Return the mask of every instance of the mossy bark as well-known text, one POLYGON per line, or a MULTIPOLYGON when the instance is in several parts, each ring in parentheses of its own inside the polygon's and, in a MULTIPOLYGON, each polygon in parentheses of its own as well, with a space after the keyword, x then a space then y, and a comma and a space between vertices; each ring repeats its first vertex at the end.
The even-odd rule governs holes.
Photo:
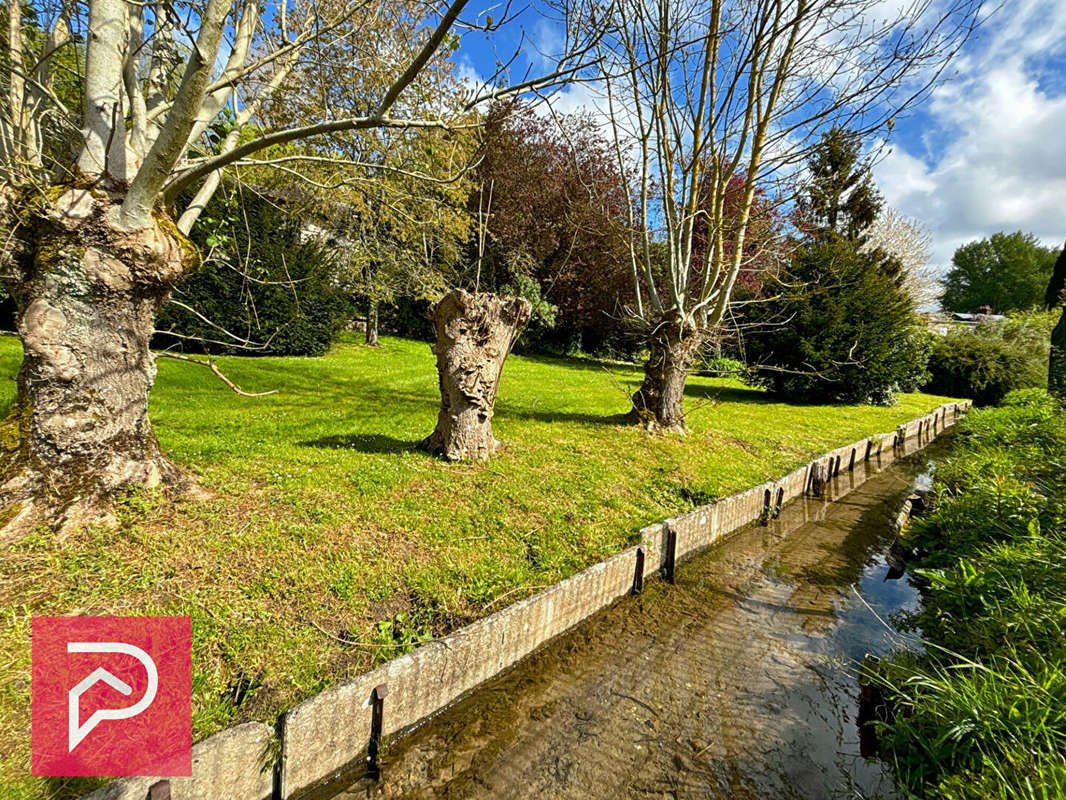
POLYGON ((645 365, 644 378, 640 389, 633 395, 631 415, 638 422, 653 432, 676 432, 683 433, 687 430, 683 409, 684 392, 688 375, 694 361, 705 341, 705 336, 699 331, 673 321, 662 321, 652 330, 648 340, 650 353, 645 365))
POLYGON ((531 316, 530 302, 520 298, 502 297, 486 293, 473 294, 454 289, 431 308, 430 313, 436 332, 436 341, 432 349, 436 356, 441 396, 441 406, 435 431, 422 442, 422 447, 449 460, 486 460, 501 446, 493 434, 491 422, 500 379, 504 363, 522 328, 531 316))
POLYGON ((157 312, 175 283, 198 263, 195 249, 166 216, 158 215, 149 229, 124 231, 116 224, 119 198, 85 188, 68 188, 27 215, 22 238, 26 246, 10 289, 16 302, 18 331, 24 351, 15 406, 6 424, 4 467, 0 498, 4 505, 22 504, 19 521, 31 523, 87 521, 103 509, 116 493, 134 487, 188 484, 186 476, 162 453, 148 418, 148 399, 157 372, 149 346, 157 312))

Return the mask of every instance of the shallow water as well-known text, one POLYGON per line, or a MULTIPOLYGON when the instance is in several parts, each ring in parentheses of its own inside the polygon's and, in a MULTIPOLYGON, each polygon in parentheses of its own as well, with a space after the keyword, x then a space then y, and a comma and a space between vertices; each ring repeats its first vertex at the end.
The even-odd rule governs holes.
POLYGON ((888 769, 859 755, 857 667, 866 654, 882 654, 907 642, 890 628, 892 613, 916 607, 919 595, 906 578, 891 581, 885 557, 896 533, 896 517, 928 462, 931 450, 893 464, 875 461, 835 478, 824 500, 795 501, 767 526, 749 526, 710 552, 678 564, 676 586, 649 581, 642 596, 624 598, 385 749, 379 784, 363 778, 333 791, 335 800, 369 797, 410 798, 895 798, 888 769))

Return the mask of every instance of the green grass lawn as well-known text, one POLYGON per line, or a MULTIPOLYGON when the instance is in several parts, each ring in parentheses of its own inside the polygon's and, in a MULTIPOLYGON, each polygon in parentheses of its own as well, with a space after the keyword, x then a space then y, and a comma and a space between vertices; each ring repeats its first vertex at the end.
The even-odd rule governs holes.
MULTIPOLYGON (((789 406, 732 380, 693 377, 687 390, 690 436, 654 437, 621 421, 640 376, 635 368, 584 361, 513 356, 505 369, 493 426, 509 447, 485 465, 452 465, 414 449, 435 423, 439 399, 433 357, 425 343, 386 338, 378 350, 344 343, 322 358, 219 359, 227 373, 247 390, 279 389, 278 395, 250 400, 233 394, 202 367, 161 359, 150 413, 163 446, 179 462, 196 471, 209 499, 173 503, 155 495, 133 496, 122 506, 120 528, 93 530, 61 539, 43 532, 5 546, 0 591, 4 620, 0 660, 0 786, 13 786, 16 797, 62 796, 85 786, 29 779, 30 617, 36 615, 192 615, 194 636, 194 735, 198 739, 236 721, 271 718, 300 699, 401 652, 404 647, 497 609, 631 545, 646 524, 786 473, 815 455, 928 412, 946 399, 922 394, 902 395, 894 408, 789 406)), ((11 405, 20 353, 16 339, 0 339, 0 404, 11 405)))

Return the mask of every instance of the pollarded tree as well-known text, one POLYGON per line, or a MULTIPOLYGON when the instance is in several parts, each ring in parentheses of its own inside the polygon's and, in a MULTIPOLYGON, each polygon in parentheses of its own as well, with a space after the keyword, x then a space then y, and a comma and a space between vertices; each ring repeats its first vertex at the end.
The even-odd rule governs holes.
MULTIPOLYGON (((889 126, 895 114, 924 95, 974 26, 980 2, 917 0, 887 11, 874 0, 663 0, 657 3, 621 0, 611 8, 611 34, 602 51, 608 115, 614 129, 619 162, 634 165, 636 176, 629 204, 635 216, 630 250, 634 293, 633 315, 645 325, 650 353, 642 386, 633 396, 633 415, 651 429, 684 430, 682 400, 689 367, 706 341, 722 329, 745 260, 752 206, 760 184, 795 173, 824 133, 840 127, 859 137, 889 126), (696 273, 691 266, 699 227, 709 231, 706 267, 696 273), (737 178, 743 179, 739 203, 726 203, 737 178), (665 249, 665 265, 657 269, 653 253, 665 249)), ((775 192, 784 199, 795 198, 794 192, 775 192)))
POLYGON ((33 21, 9 13, 0 112, 0 227, 5 233, 3 276, 18 307, 18 327, 24 350, 16 406, 10 418, 0 495, 12 525, 56 519, 76 522, 97 512, 112 494, 130 486, 187 485, 188 479, 161 451, 146 414, 156 366, 148 347, 158 309, 174 285, 199 263, 199 255, 185 235, 222 179, 222 168, 265 149, 338 132, 372 129, 443 129, 450 125, 428 98, 420 118, 394 116, 397 101, 450 34, 468 0, 421 6, 423 21, 412 57, 383 65, 372 53, 353 48, 347 56, 389 75, 359 108, 326 106, 318 117, 273 129, 260 124, 262 105, 301 67, 322 53, 345 47, 344 30, 386 24, 374 4, 240 0, 133 2, 129 0, 90 0, 82 4, 41 4, 33 21), (203 139, 227 104, 235 108, 234 125, 222 142, 203 139), (84 70, 74 58, 74 89, 60 96, 58 75, 70 80, 69 68, 57 69, 60 54, 84 54, 84 70), (176 199, 189 190, 195 194, 187 208, 175 208, 176 199))

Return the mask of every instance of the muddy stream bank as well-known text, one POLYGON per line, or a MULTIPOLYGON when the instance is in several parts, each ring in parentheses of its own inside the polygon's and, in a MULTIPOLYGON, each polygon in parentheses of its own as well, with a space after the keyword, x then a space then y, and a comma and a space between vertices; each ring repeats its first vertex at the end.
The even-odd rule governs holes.
POLYGON ((944 442, 893 463, 889 452, 833 479, 823 500, 797 500, 766 526, 747 526, 715 549, 678 564, 675 586, 650 580, 639 597, 625 597, 384 749, 379 783, 349 778, 324 795, 339 800, 362 798, 752 798, 896 798, 888 769, 860 756, 857 669, 865 654, 884 654, 901 641, 885 625, 897 611, 916 607, 919 596, 905 574, 898 578, 885 558, 896 534, 896 517, 914 486, 925 481, 929 460, 944 452, 944 442))

